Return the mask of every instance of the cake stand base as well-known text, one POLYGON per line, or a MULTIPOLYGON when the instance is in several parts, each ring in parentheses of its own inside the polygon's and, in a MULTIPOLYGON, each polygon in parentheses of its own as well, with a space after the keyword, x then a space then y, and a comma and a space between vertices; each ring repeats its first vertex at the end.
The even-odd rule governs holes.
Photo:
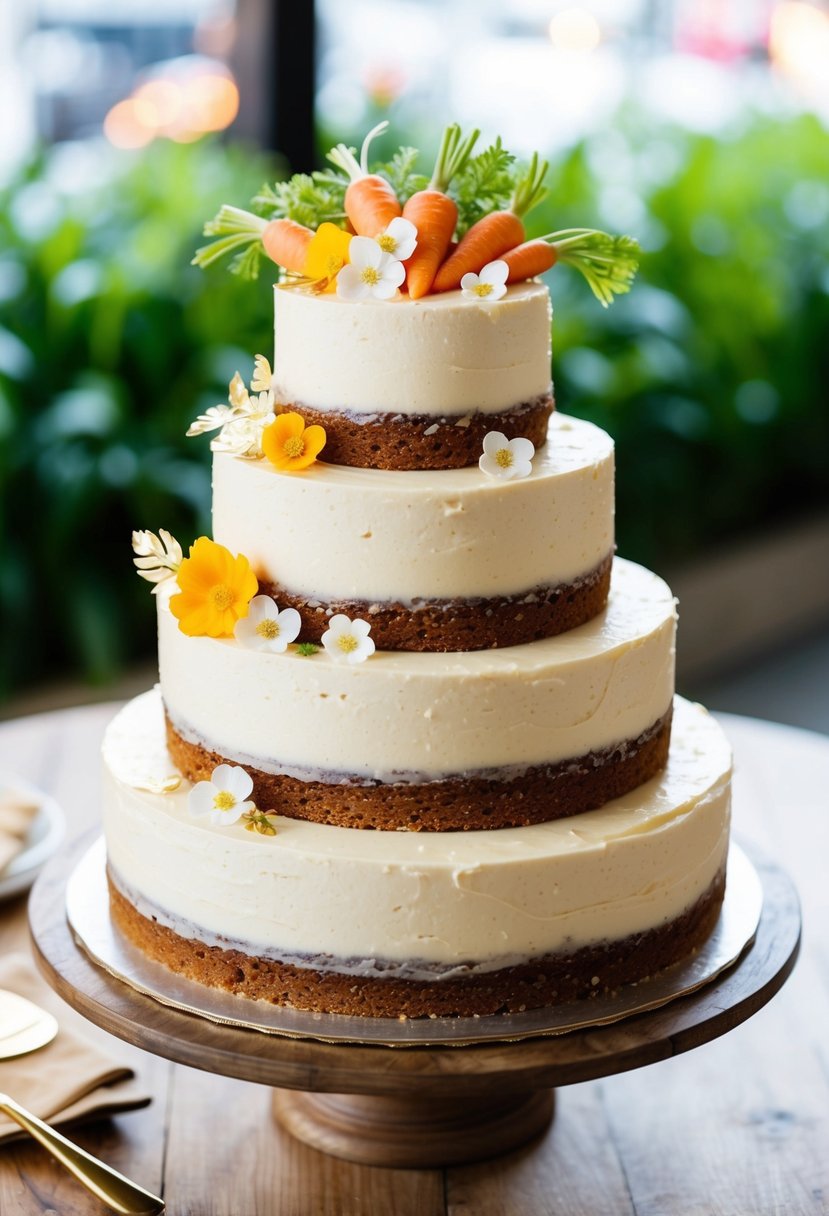
POLYGON ((515 1149, 543 1132, 553 1115, 553 1087, 586 1081, 651 1064, 696 1047, 730 1031, 759 1010, 780 989, 794 966, 800 941, 800 912, 796 891, 784 870, 752 849, 749 855, 762 886, 762 909, 754 940, 737 962, 705 986, 607 1025, 592 1025, 551 1036, 453 1046, 444 1043, 402 1047, 357 1041, 333 1042, 284 1035, 213 1021, 169 1005, 130 986, 93 961, 75 938, 66 916, 67 883, 90 844, 89 836, 53 859, 37 880, 28 906, 34 956, 47 980, 72 1007, 105 1030, 145 1050, 186 1065, 273 1087, 277 1120, 294 1136, 324 1152, 356 1162, 389 1167, 427 1168, 476 1161, 515 1149))
POLYGON ((393 1168, 434 1168, 482 1161, 510 1151, 540 1136, 552 1121, 554 1110, 554 1090, 541 1090, 512 1094, 496 1091, 490 1096, 474 1100, 470 1097, 450 1098, 437 1103, 429 1098, 330 1094, 276 1089, 274 1096, 274 1113, 281 1125, 295 1137, 323 1152, 358 1163, 393 1168))

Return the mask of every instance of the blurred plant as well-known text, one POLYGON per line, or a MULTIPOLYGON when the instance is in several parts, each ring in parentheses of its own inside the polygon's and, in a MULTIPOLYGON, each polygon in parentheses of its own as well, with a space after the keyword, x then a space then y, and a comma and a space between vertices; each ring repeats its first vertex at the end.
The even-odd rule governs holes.
MULTIPOLYGON (((0 647, 0 692, 24 681, 73 671, 103 681, 127 660, 153 653, 153 620, 145 587, 132 573, 131 530, 169 528, 184 544, 209 528, 209 459, 205 444, 183 438, 191 419, 224 399, 233 371, 247 372, 254 352, 270 350, 272 309, 267 275, 257 283, 189 267, 204 217, 224 201, 245 201, 275 169, 249 153, 203 143, 187 146, 160 144, 132 157, 119 173, 93 149, 58 149, 32 163, 0 193, 0 605, 4 627, 0 647)), ((716 139, 653 126, 631 112, 556 160, 549 198, 529 215, 529 236, 586 222, 639 236, 648 252, 633 293, 603 311, 566 268, 553 268, 549 280, 554 300, 554 370, 559 408, 598 422, 617 440, 619 549, 626 555, 663 569, 714 544, 778 525, 829 500, 829 341, 829 191, 825 171, 826 130, 811 116, 747 121, 740 132, 716 139)), ((396 132, 407 142, 419 143, 418 132, 396 132)))
POLYGON ((555 312, 553 367, 559 408, 595 421, 617 439, 617 514, 619 551, 662 569, 714 545, 775 528, 815 507, 829 505, 829 411, 826 407, 829 360, 829 192, 826 176, 827 129, 812 115, 776 120, 761 115, 730 136, 702 138, 674 128, 656 130, 629 112, 612 128, 575 147, 553 170, 551 196, 532 215, 532 232, 587 220, 621 230, 630 227, 646 249, 634 291, 609 310, 599 310, 567 273, 554 268, 549 277, 555 312))
POLYGON ((208 276, 188 265, 206 212, 227 197, 246 196, 276 168, 261 158, 213 144, 159 144, 129 158, 96 145, 60 147, 32 161, 0 193, 0 604, 3 626, 0 644, 0 694, 25 681, 74 673, 105 682, 128 660, 152 653, 154 624, 143 585, 129 575, 131 529, 168 527, 186 542, 209 527, 209 456, 202 446, 184 438, 190 418, 226 396, 227 383, 237 367, 247 370, 253 350, 269 348, 272 338, 268 279, 251 286, 226 275, 208 276))

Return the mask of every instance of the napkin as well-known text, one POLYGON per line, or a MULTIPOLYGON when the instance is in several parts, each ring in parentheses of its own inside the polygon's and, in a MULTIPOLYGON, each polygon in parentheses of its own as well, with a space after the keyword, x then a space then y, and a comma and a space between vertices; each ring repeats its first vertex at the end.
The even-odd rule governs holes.
MULTIPOLYGON (((135 1079, 132 1069, 123 1065, 70 1023, 65 1006, 40 977, 30 959, 24 954, 11 954, 0 959, 0 988, 14 992, 53 1013, 60 1023, 58 1035, 50 1044, 26 1055, 0 1061, 0 1089, 32 1113, 56 1126, 145 1107, 151 1100, 135 1079)), ((0 1143, 27 1136, 18 1125, 0 1113, 0 1143)))
POLYGON ((27 795, 10 787, 0 789, 0 875, 14 857, 20 852, 25 845, 30 825, 39 809, 38 803, 27 795))

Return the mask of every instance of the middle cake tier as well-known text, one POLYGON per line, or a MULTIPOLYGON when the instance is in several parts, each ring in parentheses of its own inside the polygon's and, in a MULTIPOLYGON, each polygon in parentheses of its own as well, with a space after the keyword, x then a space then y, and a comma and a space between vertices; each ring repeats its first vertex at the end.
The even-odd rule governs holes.
POLYGON ((161 688, 168 720, 168 743, 176 764, 191 781, 205 779, 224 761, 244 766, 253 777, 256 805, 292 817, 352 827, 441 831, 528 825, 593 809, 647 781, 666 764, 674 681, 675 602, 667 585, 652 572, 616 558, 607 608, 591 621, 558 637, 501 649, 445 654, 377 651, 365 664, 337 664, 324 651, 307 658, 294 651, 276 655, 246 648, 234 640, 185 636, 170 612, 167 595, 159 595, 159 655, 161 688))
POLYGON ((213 471, 213 535, 217 542, 250 559, 263 592, 301 613, 303 640, 318 642, 335 612, 368 620, 378 650, 466 651, 516 645, 561 633, 595 617, 606 603, 614 541, 613 442, 605 432, 587 422, 555 414, 550 421, 548 443, 536 454, 530 476, 514 480, 489 477, 477 467, 434 471, 367 470, 318 463, 301 474, 282 473, 266 461, 252 461, 217 452, 213 471))

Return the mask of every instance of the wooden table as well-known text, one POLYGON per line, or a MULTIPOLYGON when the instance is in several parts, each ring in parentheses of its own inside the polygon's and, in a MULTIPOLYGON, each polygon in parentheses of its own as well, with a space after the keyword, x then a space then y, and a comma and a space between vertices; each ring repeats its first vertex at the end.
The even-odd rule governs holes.
MULTIPOLYGON (((723 716, 736 753, 735 818, 738 835, 778 858, 797 881, 803 902, 805 945, 795 974, 771 1005, 725 1037, 690 1053, 648 1068, 559 1090, 557 1118, 542 1142, 485 1165, 426 1172, 375 1169, 346 1163, 303 1146, 273 1125, 270 1091, 260 1086, 189 1069, 137 1051, 88 1026, 134 1066, 156 1100, 148 1110, 77 1132, 77 1140, 147 1187, 164 1194, 174 1216, 519 1216, 827 1216, 829 1202, 829 738, 744 718, 723 716)), ((98 746, 112 706, 41 715, 0 726, 0 767, 14 769, 56 796, 67 812, 72 835, 94 824, 97 817, 98 746)), ((0 1213, 4 1216, 77 1216, 104 1210, 32 1144, 0 1148, 0 1213)), ((22 900, 0 907, 0 950, 26 948, 25 906, 22 900)))

